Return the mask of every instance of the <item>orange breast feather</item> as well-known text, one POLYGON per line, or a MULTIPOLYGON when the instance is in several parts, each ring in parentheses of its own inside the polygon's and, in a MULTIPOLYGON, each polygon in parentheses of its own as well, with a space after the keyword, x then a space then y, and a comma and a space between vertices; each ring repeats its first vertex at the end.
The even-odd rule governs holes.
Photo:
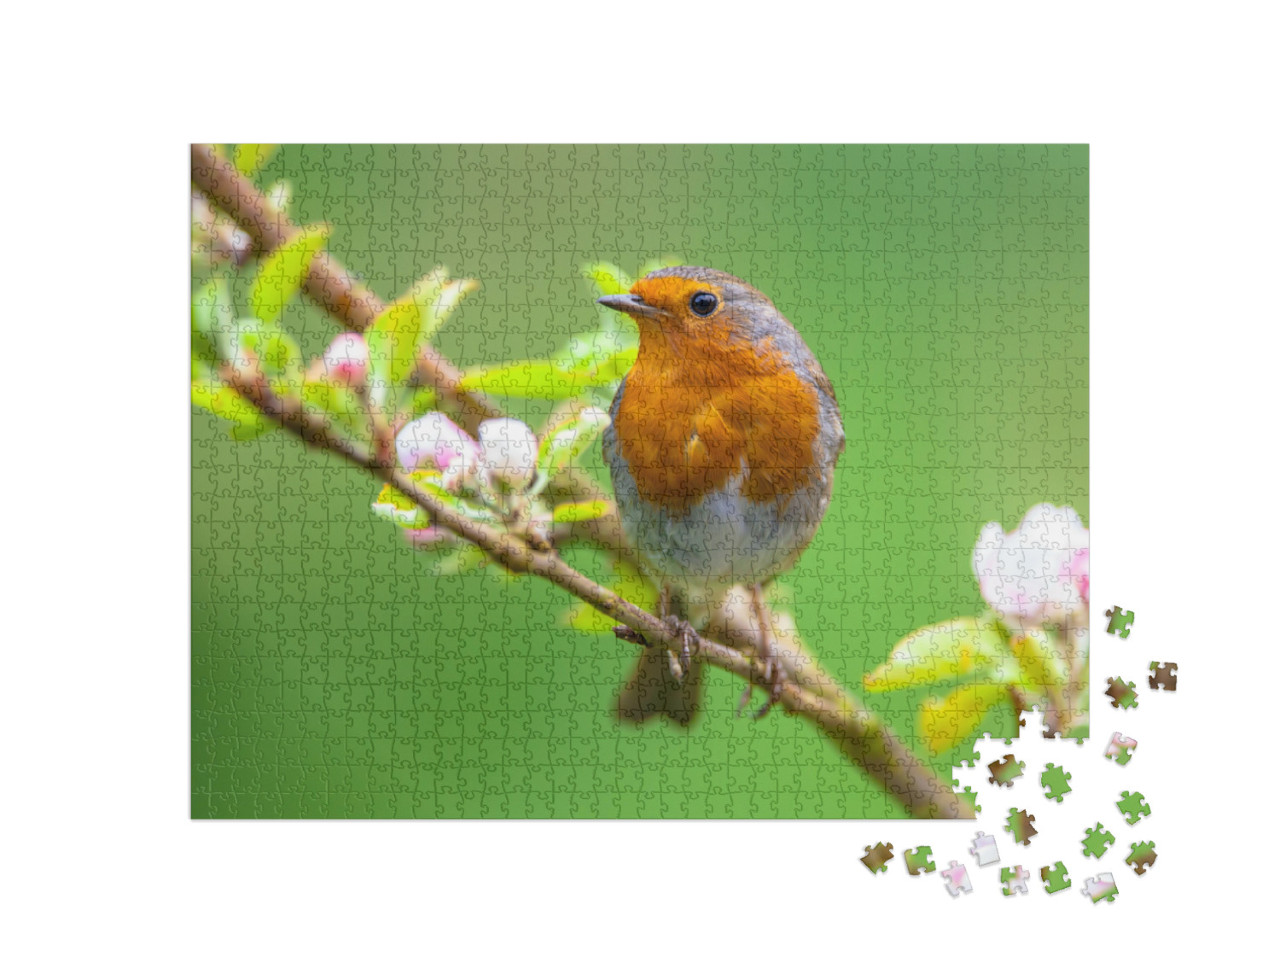
POLYGON ((678 355, 666 338, 643 338, 637 361, 627 379, 615 422, 619 453, 627 460, 642 499, 680 515, 709 493, 720 489, 745 466, 748 472, 742 491, 751 502, 763 503, 780 497, 784 500, 812 480, 813 443, 818 431, 818 402, 815 389, 779 359, 768 341, 756 346, 708 339, 680 338, 678 355))

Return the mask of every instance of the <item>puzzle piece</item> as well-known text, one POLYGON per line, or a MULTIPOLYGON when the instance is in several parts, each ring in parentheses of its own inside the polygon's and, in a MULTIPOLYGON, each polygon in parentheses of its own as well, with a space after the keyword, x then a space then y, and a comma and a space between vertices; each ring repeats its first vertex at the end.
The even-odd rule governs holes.
POLYGON ((1131 825, 1136 824, 1144 815, 1149 817, 1151 813, 1150 805, 1146 803, 1142 793, 1125 791, 1116 805, 1119 810, 1126 815, 1126 821, 1131 825))
POLYGON ((1134 612, 1122 610, 1118 605, 1105 612, 1108 619, 1107 633, 1117 635, 1121 638, 1128 638, 1134 619, 1134 612))
POLYGON ((1113 759, 1117 764, 1123 766, 1128 764, 1134 752, 1138 746, 1138 740, 1123 735, 1119 732, 1114 732, 1104 753, 1105 757, 1113 759))
POLYGON ((1149 678, 1149 688, 1154 689, 1162 688, 1167 691, 1175 691, 1177 687, 1177 677, 1176 672, 1178 667, 1177 663, 1159 663, 1152 661, 1149 665, 1149 670, 1154 673, 1149 678))
POLYGON ((1082 842, 1084 855, 1101 859, 1111 844, 1115 843, 1115 837, 1099 822, 1093 830, 1086 829, 1084 838, 1082 842))
POLYGON ((1011 896, 1018 891, 1024 895, 1028 894, 1027 881, 1030 876, 1029 872, 1024 870, 1019 864, 1011 868, 1002 868, 1000 872, 1002 891, 1005 896, 1011 896))
POLYGON ((1154 841, 1132 843, 1129 856, 1125 859, 1125 863, 1131 866, 1136 874, 1140 876, 1144 874, 1147 868, 1154 864, 1157 858, 1154 841))
POLYGON ((915 876, 933 873, 936 868, 935 863, 931 861, 932 849, 928 845, 913 849, 909 849, 904 852, 905 864, 909 875, 915 876))
POLYGON ((980 867, 999 861, 996 837, 980 832, 974 838, 974 842, 969 851, 980 867))
POLYGON ((1029 845, 1030 837, 1038 834, 1032 825, 1036 817, 1027 813, 1025 809, 1021 810, 1010 808, 1008 818, 1006 822, 1006 829, 1014 836, 1015 842, 1025 845, 1029 845))
POLYGON ((1112 707, 1125 709, 1137 707, 1136 691, 1133 684, 1117 677, 1108 677, 1108 687, 1105 692, 1112 700, 1112 707))
POLYGON ((1021 776, 1025 765, 1020 761, 1016 760, 1013 754, 1006 754, 1003 759, 992 763, 988 767, 992 774, 989 779, 989 783, 1005 786, 1012 786, 1013 780, 1021 776))
POLYGON ((947 891, 953 898, 958 896, 961 892, 972 893, 972 885, 968 878, 966 866, 951 860, 948 868, 940 871, 940 875, 944 878, 947 891))
POLYGON ((1094 878, 1089 878, 1082 889, 1082 893, 1091 899, 1094 904, 1104 899, 1108 902, 1113 902, 1115 897, 1119 893, 1112 873, 1104 873, 1094 878))
POLYGON ((1067 773, 1059 766, 1049 763, 1041 777, 1041 786, 1046 789, 1045 797, 1060 802, 1064 799, 1065 794, 1072 791, 1068 781, 1071 777, 1071 773, 1067 773))
POLYGON ((893 844, 877 842, 874 848, 870 846, 864 846, 865 856, 860 858, 863 863, 873 874, 877 872, 887 872, 887 862, 893 858, 893 844))
POLYGON ((1040 868, 1040 876, 1046 892, 1052 894, 1068 888, 1071 884, 1065 865, 1062 861, 1057 861, 1053 867, 1045 866, 1040 868))

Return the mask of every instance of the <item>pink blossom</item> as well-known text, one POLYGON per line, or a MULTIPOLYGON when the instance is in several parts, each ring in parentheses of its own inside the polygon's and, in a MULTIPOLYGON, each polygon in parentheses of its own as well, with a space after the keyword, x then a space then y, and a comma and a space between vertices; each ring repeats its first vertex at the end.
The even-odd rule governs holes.
POLYGON ((1011 628, 1026 633, 1048 624, 1067 630, 1087 627, 1089 597, 1088 562, 1088 533, 1074 509, 1042 503, 1031 508, 1014 531, 1005 533, 999 523, 991 522, 983 528, 973 554, 973 566, 983 597, 1011 628))
POLYGON ((396 437, 397 457, 405 471, 432 470, 442 473, 444 488, 454 492, 473 481, 481 459, 481 449, 477 442, 446 416, 438 412, 432 412, 405 425, 396 437))
POLYGON ((479 438, 484 464, 491 480, 502 484, 515 491, 521 492, 528 488, 534 477, 538 450, 538 443, 529 427, 517 419, 504 418, 486 420, 479 426, 479 438))
POLYGON ((358 385, 363 383, 367 375, 369 360, 369 352, 366 342, 359 334, 351 333, 339 334, 330 344, 322 357, 325 375, 331 380, 351 385, 358 385))

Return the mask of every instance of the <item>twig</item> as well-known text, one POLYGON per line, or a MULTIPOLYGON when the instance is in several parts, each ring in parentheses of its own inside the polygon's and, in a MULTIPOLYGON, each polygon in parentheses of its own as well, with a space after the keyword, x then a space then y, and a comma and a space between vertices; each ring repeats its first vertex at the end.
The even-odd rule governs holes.
MULTIPOLYGON (((256 251, 266 255, 289 240, 300 229, 210 144, 192 144, 192 182, 251 237, 256 251)), ((350 330, 363 333, 387 306, 376 294, 354 280, 349 271, 334 256, 323 250, 314 257, 302 291, 350 330)), ((473 436, 484 419, 503 417, 504 412, 486 400, 458 389, 463 373, 430 346, 425 346, 420 353, 414 375, 421 384, 431 387, 444 404, 455 411, 462 426, 473 436)), ((556 503, 607 500, 609 496, 580 469, 572 468, 558 473, 548 492, 556 503)), ((611 552, 626 550, 616 512, 589 521, 573 523, 569 535, 586 537, 611 552)))
MULTIPOLYGON (((394 465, 382 461, 332 433, 323 419, 306 412, 299 402, 274 395, 261 374, 249 375, 232 364, 223 364, 219 376, 268 417, 313 446, 330 450, 387 482, 430 514, 434 523, 477 545, 490 557, 513 572, 531 574, 543 578, 644 637, 650 645, 658 643, 678 653, 683 641, 666 623, 595 582, 563 561, 553 550, 538 551, 520 539, 453 512, 394 465)), ((892 735, 878 718, 844 693, 837 699, 825 698, 791 679, 781 686, 779 702, 784 708, 813 722, 846 756, 884 786, 914 817, 971 818, 975 813, 892 735)), ((737 649, 710 639, 698 638, 696 657, 763 688, 770 686, 755 660, 737 649)), ((717 633, 746 649, 755 639, 741 619, 731 619, 716 626, 717 633)))

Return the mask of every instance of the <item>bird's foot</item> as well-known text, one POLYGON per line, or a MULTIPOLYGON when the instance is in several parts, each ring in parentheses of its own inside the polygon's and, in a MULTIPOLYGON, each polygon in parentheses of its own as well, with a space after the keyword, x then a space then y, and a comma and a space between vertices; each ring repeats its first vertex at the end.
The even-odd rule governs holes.
POLYGON ((763 706, 755 712, 753 718, 760 719, 767 715, 774 705, 781 701, 783 688, 788 678, 784 665, 778 655, 774 639, 771 617, 764 603, 762 586, 756 585, 751 588, 752 607, 759 627, 759 639, 756 657, 760 665, 761 674, 768 694, 767 700, 763 706))
POLYGON ((669 650, 668 654, 673 676, 681 682, 692 666, 692 660, 698 649, 699 637, 689 622, 674 615, 667 615, 662 619, 671 632, 680 639, 680 649, 678 654, 669 650))

